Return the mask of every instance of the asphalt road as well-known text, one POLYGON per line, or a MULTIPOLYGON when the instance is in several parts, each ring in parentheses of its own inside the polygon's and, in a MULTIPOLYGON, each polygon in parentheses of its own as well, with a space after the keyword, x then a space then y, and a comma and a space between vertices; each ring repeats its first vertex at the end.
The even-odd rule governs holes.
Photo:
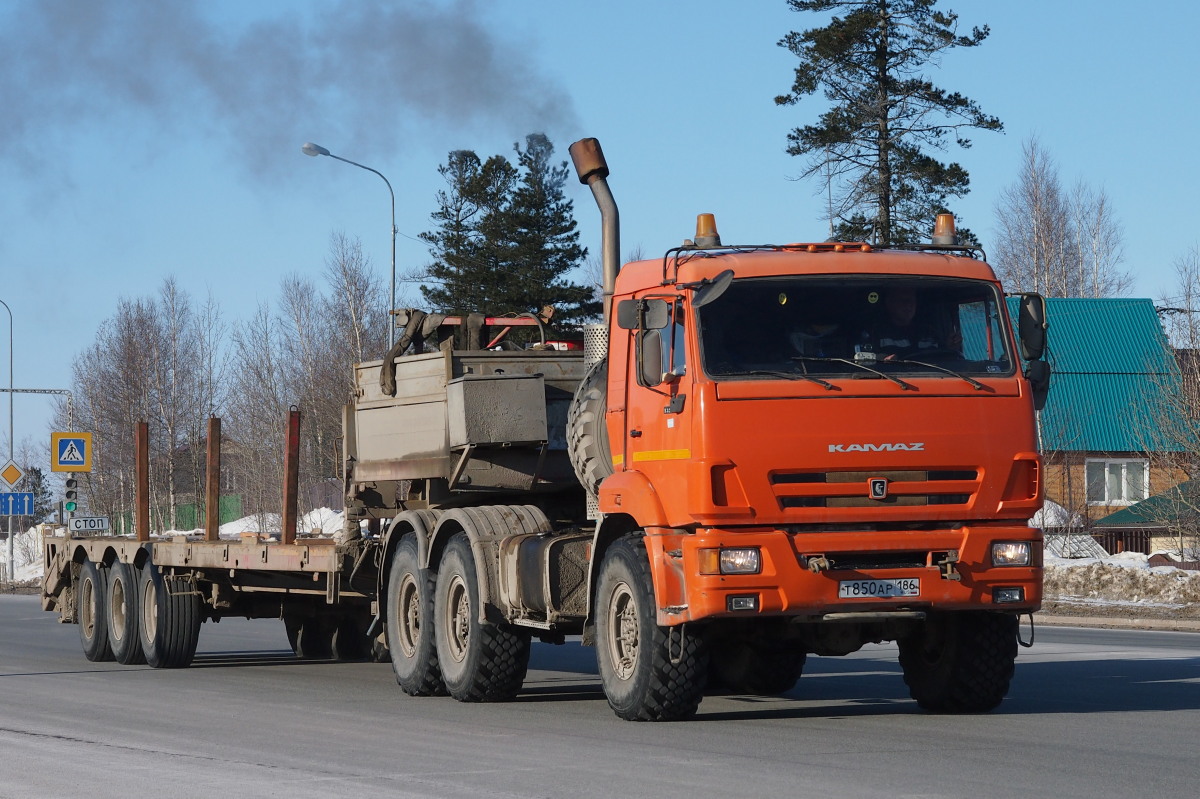
POLYGON ((593 652, 577 645, 536 645, 526 688, 515 703, 466 706, 448 698, 412 699, 398 691, 388 665, 297 661, 287 648, 282 622, 229 620, 203 626, 196 665, 179 671, 89 663, 80 651, 76 627, 40 611, 36 597, 0 597, 0 797, 527 797, 888 797, 1154 797, 1195 795, 1200 781, 1200 638, 1199 634, 1038 627, 1034 648, 1022 650, 1010 696, 997 712, 976 717, 926 715, 907 697, 892 645, 872 646, 845 658, 812 658, 797 688, 784 698, 706 697, 695 720, 669 724, 623 723, 610 712, 600 689, 593 652))

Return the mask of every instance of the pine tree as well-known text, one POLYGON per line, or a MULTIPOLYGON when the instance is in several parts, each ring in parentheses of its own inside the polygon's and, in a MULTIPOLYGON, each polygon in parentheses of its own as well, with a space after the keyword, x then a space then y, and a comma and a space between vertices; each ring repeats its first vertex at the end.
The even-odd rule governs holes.
POLYGON ((800 58, 791 92, 775 98, 778 105, 792 105, 821 89, 833 106, 815 124, 796 128, 789 133, 788 153, 810 158, 803 177, 819 177, 829 198, 829 214, 835 237, 886 244, 918 241, 932 229, 933 219, 951 197, 961 197, 969 191, 969 174, 960 164, 939 162, 928 150, 944 150, 950 137, 963 149, 970 146, 963 129, 1002 131, 1000 119, 984 114, 973 100, 935 86, 921 71, 927 66, 936 66, 945 50, 979 45, 990 33, 986 25, 960 37, 956 13, 935 10, 936 0, 788 0, 792 10, 803 12, 845 11, 845 17, 834 16, 827 26, 788 34, 778 43, 800 58))
POLYGON ((33 494, 34 507, 32 516, 22 518, 18 526, 22 529, 45 520, 57 509, 57 500, 50 488, 44 472, 41 468, 34 466, 26 466, 24 479, 19 490, 33 494))
POLYGON ((483 232, 489 225, 488 218, 498 213, 511 193, 516 180, 516 171, 503 156, 493 156, 483 163, 474 151, 458 150, 450 152, 447 163, 439 167, 439 172, 448 183, 448 189, 437 193, 438 209, 432 216, 437 225, 435 230, 421 233, 419 237, 429 244, 434 260, 425 272, 437 284, 421 286, 421 292, 434 310, 455 315, 478 310, 481 304, 494 296, 502 278, 498 254, 483 232))
POLYGON ((572 204, 563 191, 569 173, 565 161, 556 165, 551 161, 554 147, 544 134, 527 135, 524 149, 516 144, 517 166, 498 154, 483 162, 473 151, 453 151, 439 171, 450 186, 438 194, 438 209, 432 216, 438 228, 421 234, 435 256, 426 273, 439 283, 420 289, 435 311, 458 314, 477 311, 493 314, 536 312, 546 305, 554 305, 558 323, 577 323, 600 311, 590 288, 570 282, 564 275, 581 264, 587 253, 579 244, 572 204))

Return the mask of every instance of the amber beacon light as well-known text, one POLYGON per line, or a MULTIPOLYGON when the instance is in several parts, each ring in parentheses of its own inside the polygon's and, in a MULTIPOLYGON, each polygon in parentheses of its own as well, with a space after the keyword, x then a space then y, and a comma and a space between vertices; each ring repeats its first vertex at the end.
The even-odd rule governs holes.
POLYGON ((935 245, 952 246, 958 244, 954 218, 951 213, 939 213, 936 218, 934 231, 932 237, 932 243, 935 245))

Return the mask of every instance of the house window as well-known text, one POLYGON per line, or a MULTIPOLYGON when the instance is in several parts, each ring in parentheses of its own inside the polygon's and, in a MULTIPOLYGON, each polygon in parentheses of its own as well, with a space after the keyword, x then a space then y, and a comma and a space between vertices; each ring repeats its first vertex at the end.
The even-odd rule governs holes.
POLYGON ((1143 459, 1112 459, 1108 460, 1087 460, 1086 465, 1087 499, 1089 504, 1104 506, 1129 505, 1147 499, 1149 487, 1149 475, 1148 462, 1143 459))

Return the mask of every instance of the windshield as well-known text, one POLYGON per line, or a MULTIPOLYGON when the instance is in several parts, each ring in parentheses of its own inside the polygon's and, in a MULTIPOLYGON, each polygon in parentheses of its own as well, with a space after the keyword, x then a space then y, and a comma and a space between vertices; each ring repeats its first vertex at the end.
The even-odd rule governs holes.
POLYGON ((998 291, 989 283, 973 280, 901 276, 794 276, 735 280, 725 294, 697 311, 703 369, 715 379, 753 379, 815 376, 881 378, 894 375, 949 378, 1012 375, 1013 367, 998 291))

